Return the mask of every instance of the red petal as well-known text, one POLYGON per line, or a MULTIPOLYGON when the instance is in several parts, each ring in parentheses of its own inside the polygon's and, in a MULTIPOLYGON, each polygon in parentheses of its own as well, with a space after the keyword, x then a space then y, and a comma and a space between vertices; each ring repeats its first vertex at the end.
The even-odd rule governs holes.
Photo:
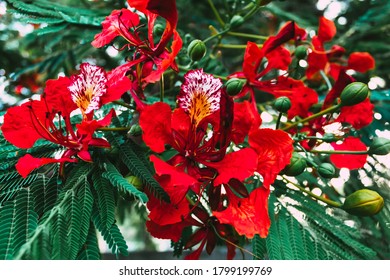
POLYGON ((184 228, 185 227, 189 225, 184 222, 181 222, 173 224, 165 225, 163 226, 149 220, 150 221, 146 221, 146 227, 148 231, 153 237, 163 239, 169 239, 173 241, 173 242, 177 242, 180 240, 182 232, 184 228))
MULTIPOLYGON (((35 115, 45 124, 46 113, 44 105, 41 101, 33 101, 25 103, 20 106, 11 107, 7 111, 4 117, 4 123, 1 128, 1 129, 6 140, 18 147, 24 149, 31 148, 37 140, 44 137, 40 133, 42 129, 39 131, 37 131, 37 122, 32 119, 36 119, 31 111, 33 110, 35 115)), ((47 133, 43 134, 47 136, 47 133)))
POLYGON ((348 68, 351 69, 358 71, 363 73, 367 71, 375 68, 375 61, 374 59, 369 53, 365 52, 354 52, 349 56, 348 63, 348 68))
POLYGON ((47 80, 43 96, 47 103, 49 109, 53 112, 60 112, 64 116, 69 116, 73 110, 77 109, 77 105, 72 100, 70 91, 69 91, 68 87, 71 83, 70 78, 66 77, 61 77, 55 80, 47 80))
MULTIPOLYGON (((338 169, 339 168, 358 169, 364 166, 367 160, 367 154, 362 155, 340 154, 331 154, 330 159, 338 169)), ((342 144, 332 143, 333 148, 337 151, 337 150, 356 151, 367 151, 367 147, 359 138, 355 137, 347 137, 342 144)))
POLYGON ((268 213, 268 202, 269 190, 262 188, 258 188, 253 190, 248 198, 239 198, 230 193, 229 198, 229 205, 223 212, 213 212, 213 215, 223 224, 229 224, 234 227, 238 234, 243 235, 250 239, 254 237, 257 233, 264 239, 268 234, 270 225, 270 221, 268 213))
POLYGON ((161 185, 167 193, 171 199, 171 203, 174 204, 178 203, 183 200, 189 188, 195 187, 198 183, 198 181, 185 173, 178 170, 174 167, 168 164, 159 158, 151 154, 150 160, 154 165, 155 170, 157 175, 161 176, 165 175, 169 177, 165 179, 165 182, 161 185))
POLYGON ((176 56, 178 54, 182 47, 182 40, 179 34, 175 29, 173 32, 173 40, 171 48, 172 49, 171 53, 166 53, 166 54, 162 59, 160 62, 156 63, 157 67, 157 69, 155 70, 144 79, 146 83, 153 83, 160 80, 162 74, 170 67, 175 68, 176 66, 174 65, 176 56))
POLYGON ((238 102, 234 103, 234 117, 231 137, 232 141, 236 144, 242 143, 248 134, 251 129, 257 129, 261 124, 261 119, 259 114, 254 108, 247 100, 243 102, 239 103, 238 102))
POLYGON ((318 35, 319 39, 323 42, 326 42, 332 40, 335 35, 337 31, 336 27, 333 21, 329 20, 324 17, 320 17, 319 24, 318 35))
POLYGON ((273 183, 279 173, 290 161, 293 150, 293 141, 288 134, 283 131, 264 128, 266 129, 259 129, 254 131, 249 134, 249 145, 258 153, 258 162, 257 171, 262 175, 264 180, 263 184, 267 189, 273 183))
POLYGON ((141 112, 139 123, 141 127, 143 132, 142 136, 145 143, 155 152, 160 153, 165 150, 165 144, 169 144, 172 140, 171 121, 171 109, 169 105, 162 102, 158 102, 152 105, 144 107, 146 108, 141 112))
POLYGON ((99 48, 111 43, 112 40, 121 35, 121 30, 128 30, 126 29, 138 26, 139 22, 139 16, 135 13, 134 13, 127 9, 123 9, 119 10, 114 10, 102 23, 103 29, 101 33, 97 34, 91 44, 94 48, 99 48))
POLYGON ((26 154, 26 155, 20 158, 15 166, 18 172, 22 177, 26 178, 30 173, 32 171, 35 169, 47 164, 54 163, 74 162, 78 162, 77 161, 76 159, 64 158, 59 159, 47 158, 37 158, 33 157, 29 154, 26 154))
POLYGON ((256 153, 253 149, 249 148, 244 148, 244 149, 228 154, 224 157, 222 161, 216 162, 211 162, 203 163, 208 166, 215 168, 218 172, 218 176, 215 178, 214 183, 215 186, 222 184, 227 184, 232 177, 241 181, 251 176, 255 172, 257 164, 257 157, 256 153))
POLYGON ((248 42, 247 45, 244 56, 243 67, 242 65, 243 71, 243 72, 248 80, 249 81, 254 81, 256 80, 257 70, 264 56, 261 51, 259 47, 255 43, 251 42, 248 42))
POLYGON ((263 55, 267 55, 267 54, 283 44, 287 42, 295 37, 295 24, 294 22, 290 22, 286 24, 285 24, 283 28, 280 30, 276 36, 271 36, 265 41, 263 45, 262 50, 263 55))
POLYGON ((360 129, 364 127, 369 125, 373 120, 374 110, 373 112, 374 106, 367 97, 366 100, 356 105, 352 106, 345 106, 341 108, 340 114, 335 121, 338 122, 345 122, 350 124, 356 129, 360 129))

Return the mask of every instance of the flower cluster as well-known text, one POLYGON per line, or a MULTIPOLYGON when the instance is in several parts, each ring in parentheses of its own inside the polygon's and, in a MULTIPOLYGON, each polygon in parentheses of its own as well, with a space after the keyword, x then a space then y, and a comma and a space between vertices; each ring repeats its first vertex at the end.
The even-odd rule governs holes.
MULTIPOLYGON (((5 138, 20 149, 32 148, 37 140, 43 139, 64 147, 59 158, 35 158, 28 154, 20 158, 15 168, 24 178, 35 169, 49 163, 76 163, 79 159, 92 163, 92 147, 110 148, 111 144, 106 139, 97 137, 95 131, 109 125, 116 114, 114 108, 100 120, 95 119, 95 112, 104 105, 120 99, 124 93, 129 92, 136 106, 131 113, 139 116, 139 126, 142 130, 142 140, 151 153, 149 159, 154 168, 154 178, 169 197, 169 201, 162 201, 146 187, 148 215, 147 229, 152 236, 177 242, 181 240, 183 249, 197 248, 186 258, 197 259, 203 250, 210 254, 218 243, 227 245, 227 258, 231 259, 243 238, 252 239, 256 234, 265 239, 270 227, 268 199, 278 175, 295 175, 305 170, 306 162, 299 154, 318 153, 321 143, 330 143, 333 151, 358 151, 362 154, 331 154, 330 161, 338 168, 345 167, 351 169, 362 168, 367 159, 367 147, 353 132, 370 124, 373 118, 373 106, 368 97, 368 89, 355 81, 349 70, 365 72, 374 68, 375 61, 368 53, 356 52, 346 57, 346 50, 340 46, 327 47, 337 32, 334 23, 321 16, 317 35, 310 38, 304 29, 293 22, 287 22, 275 36, 271 36, 260 46, 254 42, 247 42, 243 58, 242 69, 222 78, 208 73, 196 63, 190 63, 180 81, 180 91, 174 98, 176 108, 164 102, 150 102, 147 97, 148 85, 158 82, 169 68, 179 71, 176 59, 183 44, 177 28, 178 16, 175 0, 162 1, 154 0, 128 0, 129 9, 114 10, 102 23, 102 31, 94 37, 91 45, 98 49, 116 41, 124 44, 118 49, 132 53, 126 62, 109 72, 98 66, 82 63, 78 74, 47 81, 43 95, 37 100, 30 100, 7 111, 2 129, 5 138), (275 115, 276 127, 262 126, 261 113, 269 107, 259 106, 257 99, 266 96, 270 99, 284 98, 272 111, 275 115), (306 79, 300 79, 293 75, 301 60, 306 60, 308 67, 300 69, 306 79), (324 83, 330 88, 320 97, 316 86, 324 83), (159 37, 156 33, 157 19, 166 23, 159 37), (304 163, 293 173, 291 167, 298 161, 304 163), (328 128, 336 124, 339 129, 328 134, 328 128), (142 31, 146 20, 147 35, 142 31), (284 113, 287 120, 280 123, 284 113)), ((205 43, 197 39, 189 54, 201 60, 206 49, 205 43)), ((329 178, 334 174, 333 165, 326 163, 318 172, 329 178)))

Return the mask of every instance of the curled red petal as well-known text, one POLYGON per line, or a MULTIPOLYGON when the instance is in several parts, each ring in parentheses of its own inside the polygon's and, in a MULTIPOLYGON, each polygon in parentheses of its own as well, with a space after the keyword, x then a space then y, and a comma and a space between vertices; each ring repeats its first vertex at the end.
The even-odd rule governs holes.
POLYGON ((293 150, 293 141, 288 134, 283 131, 265 128, 252 131, 249 135, 249 145, 257 152, 258 160, 257 171, 262 175, 264 180, 263 184, 267 189, 273 183, 279 173, 290 161, 293 150))
POLYGON ((170 106, 168 104, 161 102, 156 103, 145 107, 142 111, 140 117, 139 123, 141 127, 143 132, 142 136, 145 143, 155 152, 160 153, 165 150, 165 144, 170 144, 172 139, 171 122, 171 115, 172 115, 170 106))
POLYGON ((350 124, 356 129, 360 129, 364 127, 369 125, 373 120, 374 113, 373 108, 374 110, 374 106, 368 98, 366 100, 360 103, 353 106, 346 106, 342 107, 339 115, 335 121, 338 122, 345 122, 350 124))
POLYGON ((242 102, 234 102, 234 115, 231 138, 234 143, 237 144, 241 143, 244 141, 250 130, 258 128, 261 124, 261 119, 259 114, 255 108, 247 101, 242 102))
MULTIPOLYGON (((351 170, 358 169, 363 167, 367 160, 367 154, 360 155, 346 154, 331 154, 330 159, 337 168, 347 168, 351 170)), ((337 150, 352 151, 366 151, 367 149, 366 145, 357 137, 348 137, 340 144, 332 143, 333 148, 337 151, 337 150)))
POLYGON ((163 226, 156 223, 150 220, 149 220, 147 221, 146 222, 146 226, 147 230, 153 237, 161 239, 169 239, 173 241, 173 242, 177 242, 180 240, 182 233, 183 230, 188 224, 184 222, 179 222, 174 224, 164 225, 163 226))
POLYGON ((110 43, 117 37, 121 35, 121 30, 126 30, 138 26, 139 22, 139 16, 135 13, 134 13, 127 9, 124 8, 120 10, 114 10, 102 23, 103 28, 101 33, 95 35, 94 39, 91 43, 93 47, 98 48, 102 47, 110 43))

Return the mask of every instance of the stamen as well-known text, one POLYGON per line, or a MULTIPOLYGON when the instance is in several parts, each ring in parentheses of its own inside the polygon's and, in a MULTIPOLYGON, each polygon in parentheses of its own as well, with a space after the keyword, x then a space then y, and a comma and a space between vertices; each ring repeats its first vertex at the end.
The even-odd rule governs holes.
POLYGON ((212 75, 204 73, 202 69, 190 71, 184 76, 185 80, 181 88, 181 91, 178 98, 178 106, 184 109, 186 113, 188 113, 194 125, 196 126, 206 117, 219 110, 220 108, 220 103, 222 83, 220 79, 214 78, 212 75))

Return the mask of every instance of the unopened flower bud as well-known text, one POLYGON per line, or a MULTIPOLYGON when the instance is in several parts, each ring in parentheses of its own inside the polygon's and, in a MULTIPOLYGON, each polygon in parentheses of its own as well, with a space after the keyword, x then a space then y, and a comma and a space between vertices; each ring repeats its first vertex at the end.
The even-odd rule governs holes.
POLYGON ((336 169, 335 168, 332 164, 328 163, 322 163, 318 166, 317 171, 320 175, 321 176, 325 178, 332 178, 334 177, 336 173, 336 169))
POLYGON ((343 106, 350 106, 358 104, 365 100, 368 96, 369 92, 368 86, 366 84, 359 82, 353 82, 345 87, 340 96, 340 105, 343 106))
POLYGON ((197 40, 193 40, 189 45, 187 49, 188 54, 192 61, 197 61, 203 58, 206 53, 206 47, 203 41, 196 39, 197 40))
POLYGON ((303 45, 298 46, 295 50, 295 54, 294 52, 296 58, 299 59, 305 59, 307 55, 307 46, 303 45))
POLYGON ((238 15, 235 15, 231 18, 230 23, 230 27, 233 28, 237 27, 243 24, 244 23, 244 19, 243 17, 238 15))
POLYGON ((283 173, 288 176, 295 176, 300 174, 304 171, 307 166, 307 163, 305 159, 298 153, 293 153, 292 157, 289 164, 283 169, 283 173))
POLYGON ((384 206, 384 201, 383 197, 376 192, 368 189, 362 189, 353 193, 346 198, 342 207, 345 211, 353 215, 360 216, 369 216, 377 214, 384 206))
POLYGON ((129 134, 136 137, 141 135, 142 134, 142 130, 140 126, 136 124, 134 125, 132 125, 129 131, 129 134))
POLYGON ((327 143, 331 143, 336 141, 337 140, 334 134, 330 133, 325 133, 322 138, 323 141, 327 143))
POLYGON ((129 176, 125 178, 127 181, 129 183, 139 190, 142 191, 143 191, 143 184, 140 178, 136 176, 129 176))
POLYGON ((156 36, 161 36, 164 32, 165 29, 164 26, 158 23, 154 25, 153 32, 156 36))
POLYGON ((369 154, 382 155, 386 155, 390 153, 390 140, 385 138, 379 137, 378 138, 374 138, 369 148, 368 152, 369 154))
POLYGON ((283 96, 278 98, 274 101, 274 108, 278 111, 282 113, 286 113, 291 107, 291 102, 289 98, 283 96))
POLYGON ((231 78, 233 79, 229 79, 225 84, 226 89, 227 93, 231 96, 234 96, 238 94, 242 89, 245 83, 245 80, 240 79, 236 78, 231 78))

